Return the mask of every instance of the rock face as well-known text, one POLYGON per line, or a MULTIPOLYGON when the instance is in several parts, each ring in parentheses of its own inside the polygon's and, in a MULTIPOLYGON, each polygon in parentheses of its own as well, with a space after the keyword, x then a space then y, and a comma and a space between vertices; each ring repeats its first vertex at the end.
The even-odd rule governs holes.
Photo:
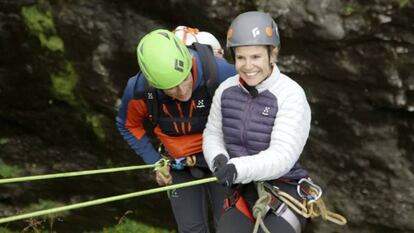
MULTIPOLYGON (((0 3, 0 158, 6 163, 20 167, 30 174, 57 172, 139 163, 138 159, 118 134, 114 122, 117 106, 127 79, 138 71, 134 47, 145 33, 156 28, 172 29, 177 25, 187 25, 214 32, 225 45, 225 33, 230 22, 239 13, 249 10, 262 10, 270 13, 278 24, 282 38, 279 65, 282 71, 295 80, 304 88, 312 109, 312 125, 311 134, 301 160, 312 176, 324 189, 328 207, 347 216, 349 224, 341 227, 315 219, 306 232, 326 233, 331 232, 390 232, 401 233, 414 232, 413 171, 414 147, 414 23, 412 16, 414 4, 411 0, 384 0, 356 1, 332 0, 228 1, 220 0, 186 1, 182 0, 124 1, 118 2, 99 0, 54 1, 34 0, 17 1, 5 0, 0 3)), ((24 193, 14 186, 0 195, 6 206, 15 205, 24 193)), ((120 190, 113 185, 105 185, 109 189, 120 190)), ((105 183, 104 179, 94 181, 98 184, 105 183)))

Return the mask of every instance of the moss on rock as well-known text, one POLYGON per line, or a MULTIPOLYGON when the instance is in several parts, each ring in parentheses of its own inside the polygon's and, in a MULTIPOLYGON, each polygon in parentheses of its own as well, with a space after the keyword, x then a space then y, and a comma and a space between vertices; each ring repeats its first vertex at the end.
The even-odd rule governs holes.
POLYGON ((10 178, 20 176, 18 175, 22 174, 22 169, 18 168, 17 166, 9 165, 5 163, 0 159, 0 178, 10 178))
POLYGON ((62 39, 56 34, 56 30, 54 24, 50 11, 41 10, 37 5, 33 5, 35 6, 22 7, 21 13, 23 17, 26 24, 30 30, 40 41, 42 46, 54 52, 64 52, 64 47, 62 39))
POLYGON ((62 70, 59 71, 54 73, 50 74, 50 76, 52 83, 52 91, 56 98, 67 102, 72 105, 78 105, 78 102, 74 93, 74 88, 75 88, 78 81, 78 76, 73 67, 71 63, 65 61, 65 65, 62 70))
POLYGON ((94 133, 99 139, 104 140, 105 138, 105 130, 103 126, 103 123, 105 119, 105 116, 101 114, 89 113, 86 117, 86 121, 88 122, 92 129, 94 133))

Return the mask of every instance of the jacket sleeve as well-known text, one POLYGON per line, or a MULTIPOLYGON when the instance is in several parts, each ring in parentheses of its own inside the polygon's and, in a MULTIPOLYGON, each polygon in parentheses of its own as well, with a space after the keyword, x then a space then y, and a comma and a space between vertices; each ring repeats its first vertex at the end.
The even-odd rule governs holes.
POLYGON ((226 150, 224 141, 223 137, 222 126, 221 100, 221 95, 222 95, 225 83, 224 83, 219 86, 214 95, 209 114, 208 119, 205 130, 203 132, 203 153, 206 161, 211 171, 213 171, 213 163, 214 159, 217 155, 222 154, 229 158, 229 156, 226 150))
POLYGON ((272 130, 269 148, 251 156, 245 156, 231 159, 229 162, 234 164, 237 170, 238 174, 236 179, 236 183, 249 183, 253 181, 262 181, 275 179, 281 177, 290 171, 298 160, 303 149, 309 134, 310 128, 311 115, 310 108, 303 90, 300 86, 290 79, 290 82, 286 82, 275 91, 278 98, 278 102, 279 109, 275 119, 274 125, 272 130))
MULTIPOLYGON (((145 131, 143 123, 148 114, 144 99, 134 99, 135 83, 139 81, 138 75, 129 79, 126 87, 123 94, 122 100, 116 119, 116 125, 120 133, 124 139, 128 144, 135 152, 138 155, 143 159, 146 164, 152 164, 156 162, 161 158, 160 154, 156 151, 152 145, 150 140, 145 131)), ((142 74, 140 77, 143 78, 142 74)))

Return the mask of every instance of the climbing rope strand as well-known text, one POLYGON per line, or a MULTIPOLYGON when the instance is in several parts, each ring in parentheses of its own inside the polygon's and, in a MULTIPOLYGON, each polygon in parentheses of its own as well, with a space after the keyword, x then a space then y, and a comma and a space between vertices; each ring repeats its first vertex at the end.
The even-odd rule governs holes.
POLYGON ((12 178, 0 179, 0 184, 12 183, 30 181, 39 180, 50 179, 68 177, 72 177, 79 176, 96 174, 109 173, 124 171, 136 170, 154 168, 161 166, 163 165, 159 164, 150 164, 150 165, 128 166, 124 167, 112 168, 103 169, 91 170, 80 171, 61 173, 49 174, 41 175, 29 176, 12 178))
POLYGON ((257 233, 259 229, 259 225, 265 233, 270 233, 270 232, 265 225, 263 221, 263 219, 269 209, 268 205, 270 204, 271 200, 271 194, 267 192, 264 188, 264 183, 262 182, 257 182, 256 185, 258 195, 258 199, 255 203, 252 209, 253 215, 256 220, 256 222, 254 228, 253 233, 257 233))
POLYGON ((306 218, 308 218, 310 217, 309 212, 306 206, 295 198, 293 197, 289 194, 285 192, 281 191, 279 191, 277 197, 283 202, 288 205, 291 209, 300 214, 306 218))
POLYGON ((309 204, 309 215, 312 217, 316 217, 320 216, 325 220, 330 221, 339 225, 345 225, 347 222, 346 218, 339 214, 330 211, 326 208, 325 204, 322 199, 320 199, 315 202, 309 204))
POLYGON ((317 200, 312 202, 308 202, 303 204, 289 194, 282 191, 277 191, 276 195, 280 200, 286 204, 293 210, 299 214, 306 218, 314 218, 320 216, 325 220, 330 221, 339 225, 345 225, 347 222, 346 218, 341 215, 327 210, 326 206, 321 198, 317 200))
POLYGON ((152 189, 125 194, 103 198, 98 199, 90 201, 79 203, 54 208, 18 215, 2 218, 0 218, 0 224, 3 223, 25 219, 44 215, 81 208, 120 200, 130 198, 147 195, 179 188, 187 187, 217 181, 217 177, 212 177, 208 178, 202 179, 181 183, 152 189))

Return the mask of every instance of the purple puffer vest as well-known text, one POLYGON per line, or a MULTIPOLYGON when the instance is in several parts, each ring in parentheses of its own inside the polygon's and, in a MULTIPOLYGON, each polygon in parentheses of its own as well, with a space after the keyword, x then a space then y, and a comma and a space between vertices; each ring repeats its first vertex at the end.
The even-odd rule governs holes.
MULTIPOLYGON (((221 105, 224 141, 230 158, 257 154, 261 151, 265 150, 269 147, 271 138, 272 131, 278 110, 278 99, 269 91, 262 91, 257 97, 253 97, 239 86, 234 86, 225 90, 221 97, 221 105)), ((284 178, 298 180, 309 175, 297 162, 289 172, 282 177, 284 178)))

